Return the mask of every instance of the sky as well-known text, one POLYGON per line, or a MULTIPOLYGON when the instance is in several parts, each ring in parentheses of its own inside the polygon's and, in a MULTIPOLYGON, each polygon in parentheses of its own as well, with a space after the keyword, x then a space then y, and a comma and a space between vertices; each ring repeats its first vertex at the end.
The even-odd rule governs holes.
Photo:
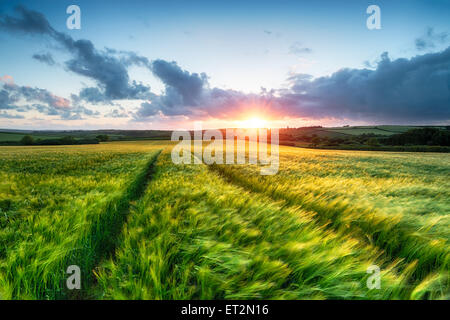
POLYGON ((325 126, 387 124, 450 124, 450 0, 328 1, 211 1, 136 1, 100 0, 78 1, 53 0, 29 1, 0 0, 0 128, 31 129, 191 129, 195 121, 201 121, 204 128, 244 126, 249 124, 248 119, 259 118, 266 126, 275 127, 321 125, 325 126), (71 15, 65 11, 71 4, 80 7, 80 29, 68 29, 66 22, 71 15), (372 13, 365 12, 369 5, 377 5, 380 10, 380 29, 369 29, 366 22, 372 13))

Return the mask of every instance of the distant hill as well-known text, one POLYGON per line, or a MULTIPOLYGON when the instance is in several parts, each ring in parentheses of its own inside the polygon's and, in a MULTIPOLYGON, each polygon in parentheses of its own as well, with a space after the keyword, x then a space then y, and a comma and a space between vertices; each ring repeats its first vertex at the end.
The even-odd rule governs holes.
POLYGON ((377 126, 363 126, 327 127, 312 127, 288 128, 280 130, 280 144, 292 146, 332 149, 363 150, 427 152, 450 152, 450 147, 448 141, 450 134, 450 126, 407 126, 379 125, 377 126))
MULTIPOLYGON (((368 144, 373 144, 372 147, 378 142, 382 142, 389 137, 408 132, 413 129, 432 128, 444 130, 448 130, 450 127, 440 126, 412 126, 390 125, 379 125, 375 126, 360 126, 326 127, 317 126, 311 127, 287 128, 280 128, 280 143, 288 145, 324 147, 342 147, 359 149, 368 144)), ((60 139, 69 136, 79 140, 87 140, 94 139, 100 135, 107 135, 109 141, 140 140, 170 140, 172 131, 168 130, 117 130, 113 129, 101 130, 45 130, 39 131, 4 129, 0 129, 0 144, 17 143, 26 135, 32 136, 34 140, 39 140, 60 139)))
POLYGON ((26 135, 32 136, 35 140, 39 139, 43 140, 50 139, 58 139, 69 136, 79 139, 93 139, 100 135, 108 135, 110 141, 129 140, 156 139, 166 140, 171 138, 171 131, 151 130, 79 130, 67 131, 69 130, 59 131, 48 131, 50 130, 42 131, 18 130, 4 129, 0 129, 0 142, 18 142, 26 135))
POLYGON ((443 129, 447 128, 444 126, 412 126, 390 125, 378 125, 376 126, 362 126, 328 127, 304 127, 296 128, 280 129, 280 134, 289 134, 295 138, 308 135, 310 136, 315 135, 322 138, 336 138, 348 136, 370 135, 379 136, 388 136, 409 131, 408 130, 420 128, 431 127, 443 129))

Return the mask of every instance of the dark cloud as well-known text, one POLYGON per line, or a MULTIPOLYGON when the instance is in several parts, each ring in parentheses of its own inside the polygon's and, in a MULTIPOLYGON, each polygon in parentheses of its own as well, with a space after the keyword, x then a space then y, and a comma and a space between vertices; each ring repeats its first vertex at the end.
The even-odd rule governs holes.
POLYGON ((299 55, 312 53, 312 49, 304 46, 299 42, 294 42, 289 48, 289 52, 290 54, 299 55))
POLYGON ((51 66, 55 65, 55 62, 51 54, 50 53, 46 53, 44 54, 35 54, 31 57, 34 59, 43 63, 47 64, 51 66))
POLYGON ((146 57, 138 55, 136 52, 130 51, 121 50, 117 50, 110 48, 106 48, 106 52, 111 55, 114 55, 119 57, 121 62, 126 66, 136 65, 138 66, 145 67, 151 70, 151 62, 146 57))
POLYGON ((168 116, 189 115, 197 113, 195 109, 197 106, 200 112, 206 100, 206 96, 209 91, 209 86, 206 74, 191 73, 180 68, 176 62, 169 62, 159 59, 147 64, 147 65, 154 75, 163 82, 165 86, 165 92, 161 95, 151 94, 149 101, 143 103, 135 115, 137 119, 150 117, 160 114, 168 116))
POLYGON ((420 37, 416 38, 415 42, 416 48, 417 50, 422 51, 435 48, 437 44, 445 44, 449 38, 449 36, 448 32, 446 32, 436 33, 432 27, 428 27, 425 33, 425 34, 420 37))
MULTIPOLYGON (((119 55, 122 63, 127 66, 135 65, 147 68, 151 71, 153 75, 163 82, 165 86, 165 95, 158 97, 167 106, 171 106, 181 104, 192 106, 198 105, 204 88, 208 86, 208 81, 205 73, 191 73, 179 67, 175 61, 170 62, 160 59, 150 61, 145 57, 139 55, 131 51, 117 51, 113 49, 107 49, 108 53, 119 55)), ((149 94, 148 98, 156 99, 154 94, 149 94)), ((135 84, 135 88, 139 89, 139 84, 135 84)), ((140 88, 144 92, 144 86, 140 88)))
MULTIPOLYGON (((136 120, 142 119, 143 120, 150 117, 160 114, 160 113, 164 114, 164 109, 165 109, 164 105, 154 99, 150 102, 146 102, 142 103, 140 107, 137 111, 134 116, 136 120)), ((178 105, 176 110, 179 110, 178 105)))
POLYGON ((20 32, 30 34, 48 36, 63 48, 72 54, 73 58, 65 62, 65 66, 71 71, 75 73, 92 79, 96 81, 100 90, 105 98, 110 100, 117 99, 147 99, 150 91, 150 87, 134 82, 130 82, 129 76, 125 63, 119 59, 111 55, 106 51, 100 51, 95 48, 91 41, 82 39, 76 40, 64 33, 56 31, 42 14, 38 12, 26 9, 25 7, 20 6, 15 9, 19 17, 13 17, 6 15, 0 15, 0 28, 4 29, 11 32, 20 32))
POLYGON ((94 104, 99 103, 112 104, 112 103, 105 94, 105 93, 101 91, 98 87, 87 87, 82 89, 81 89, 79 94, 78 95, 72 95, 72 99, 77 105, 81 101, 83 100, 94 104))
POLYGON ((171 96, 173 99, 176 95, 178 100, 180 99, 184 105, 197 106, 199 103, 203 89, 208 85, 206 73, 196 74, 181 69, 175 62, 169 62, 162 60, 156 60, 152 62, 152 73, 161 80, 166 85, 166 95, 171 96))
POLYGON ((152 94, 148 102, 141 103, 141 107, 136 114, 137 118, 144 118, 157 115, 161 113, 167 116, 185 115, 194 114, 194 109, 197 107, 201 108, 205 101, 205 96, 209 91, 209 87, 206 74, 191 73, 180 68, 176 62, 168 62, 164 60, 155 60, 148 65, 153 74, 165 84, 165 92, 161 95, 152 94))
POLYGON ((369 60, 365 60, 363 63, 364 67, 372 69, 372 68, 376 68, 376 64, 375 67, 369 60))
POLYGON ((55 32, 43 14, 35 11, 31 11, 20 5, 15 8, 20 17, 13 17, 6 15, 0 15, 0 28, 3 28, 12 31, 28 33, 41 34, 51 34, 55 32))
MULTIPOLYGON (((450 120, 450 47, 443 51, 417 56, 410 59, 391 60, 386 52, 382 54, 375 70, 363 69, 342 69, 329 76, 314 79, 310 74, 295 74, 288 79, 291 83, 289 88, 281 90, 264 90, 259 94, 246 94, 238 91, 210 88, 204 83, 196 86, 194 99, 183 99, 178 89, 178 82, 189 82, 189 75, 183 70, 184 77, 168 76, 165 83, 177 83, 167 87, 164 95, 154 97, 148 102, 142 104, 140 109, 134 115, 137 120, 162 114, 167 116, 176 115, 183 115, 198 119, 207 118, 235 118, 252 110, 253 105, 255 111, 273 118, 296 117, 319 119, 331 118, 370 121, 409 123, 428 121, 442 122, 450 120)), ((172 66, 177 76, 180 72, 173 64, 172 66)))
POLYGON ((298 111, 298 115, 319 118, 331 117, 362 120, 411 122, 424 121, 441 121, 450 119, 450 47, 441 52, 427 54, 408 59, 390 60, 386 52, 381 56, 381 60, 375 70, 361 69, 343 69, 327 77, 323 77, 312 80, 296 79, 293 83, 291 90, 280 97, 279 102, 290 110, 298 111))
POLYGON ((14 96, 10 95, 9 91, 4 89, 3 89, 1 90, 0 91, 0 109, 3 110, 9 110, 17 108, 13 105, 14 104, 17 102, 18 98, 14 96))

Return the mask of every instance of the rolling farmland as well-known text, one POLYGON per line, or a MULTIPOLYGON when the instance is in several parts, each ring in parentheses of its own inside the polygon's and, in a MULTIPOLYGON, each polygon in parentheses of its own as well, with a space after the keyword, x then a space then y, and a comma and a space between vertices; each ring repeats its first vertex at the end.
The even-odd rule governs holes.
POLYGON ((322 150, 280 147, 280 171, 274 176, 260 176, 258 165, 174 165, 170 157, 171 143, 162 141, 104 143, 93 146, 35 147, 0 147, 0 207, 1 211, 0 250, 0 297, 4 299, 51 299, 60 298, 83 299, 445 299, 450 297, 449 268, 450 158, 449 154, 434 154, 322 150), (65 288, 66 270, 69 265, 79 265, 83 276, 82 291, 70 291, 65 288), (381 272, 381 289, 369 289, 367 267, 377 265, 381 272))

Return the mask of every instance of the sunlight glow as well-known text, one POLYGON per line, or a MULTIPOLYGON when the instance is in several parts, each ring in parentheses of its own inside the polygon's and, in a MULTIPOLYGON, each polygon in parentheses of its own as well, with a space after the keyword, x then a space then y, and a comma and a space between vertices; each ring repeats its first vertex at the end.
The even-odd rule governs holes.
POLYGON ((250 118, 252 119, 245 120, 240 122, 240 126, 244 128, 263 128, 267 127, 267 121, 263 119, 259 118, 250 118))

